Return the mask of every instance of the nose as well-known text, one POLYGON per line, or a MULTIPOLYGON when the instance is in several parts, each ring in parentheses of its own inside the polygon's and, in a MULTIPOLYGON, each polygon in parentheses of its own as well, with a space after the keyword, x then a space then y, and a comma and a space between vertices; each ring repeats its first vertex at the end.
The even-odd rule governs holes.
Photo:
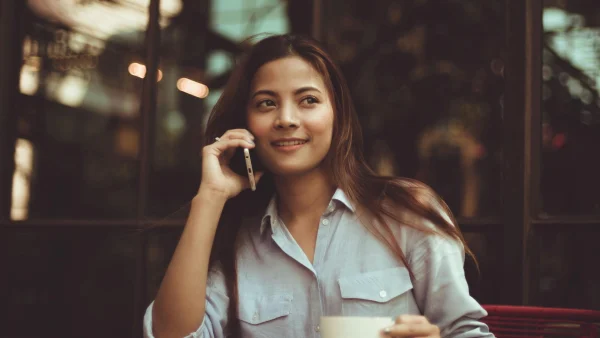
POLYGON ((278 129, 297 128, 299 125, 299 121, 296 110, 294 106, 289 104, 281 107, 278 113, 277 118, 275 121, 275 128, 278 129))

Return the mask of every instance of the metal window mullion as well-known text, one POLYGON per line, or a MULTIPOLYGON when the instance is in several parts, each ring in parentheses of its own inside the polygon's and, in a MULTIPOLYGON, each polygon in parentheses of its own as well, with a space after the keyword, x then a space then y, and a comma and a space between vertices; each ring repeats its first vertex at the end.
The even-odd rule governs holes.
MULTIPOLYGON (((160 28, 159 24, 160 12, 160 0, 150 0, 149 11, 145 42, 145 56, 146 74, 144 78, 141 102, 140 152, 138 197, 137 204, 137 217, 140 221, 145 218, 149 197, 149 185, 155 139, 155 132, 158 85, 157 81, 160 49, 160 28)), ((132 331, 132 337, 140 337, 142 330, 143 316, 146 305, 147 255, 147 234, 143 231, 139 236, 138 257, 136 264, 136 274, 134 298, 134 309, 132 331)))
POLYGON ((18 112, 16 100, 20 99, 19 88, 19 76, 21 67, 22 51, 22 30, 18 20, 22 15, 25 5, 22 0, 2 0, 0 4, 0 52, 0 106, 0 220, 10 220, 12 193, 12 180, 15 167, 14 156, 17 134, 17 116, 18 112))
POLYGON ((502 134, 503 163, 502 168, 503 179, 501 191, 503 201, 502 206, 502 221, 504 225, 502 230, 503 250, 502 261, 503 279, 497 282, 503 303, 508 304, 518 305, 523 303, 523 278, 525 242, 524 237, 526 227, 525 210, 524 204, 526 195, 524 174, 525 156, 524 146, 526 142, 525 135, 525 78, 526 66, 525 62, 526 26, 526 4, 530 2, 505 0, 506 16, 505 65, 505 87, 502 134))
POLYGON ((536 284, 539 280, 538 269, 541 253, 532 223, 538 216, 541 210, 541 191, 540 187, 541 175, 541 133, 542 123, 541 119, 542 99, 541 91, 542 87, 542 53, 543 1, 535 0, 526 0, 526 29, 525 58, 526 62, 525 71, 525 129, 524 186, 524 252, 523 275, 523 304, 530 304, 533 300, 533 290, 537 289, 536 284))
POLYGON ((139 154, 140 164, 137 211, 137 217, 142 220, 145 217, 149 191, 148 185, 152 162, 152 154, 154 146, 155 136, 156 113, 157 97, 157 82, 160 46, 159 6, 160 0, 151 0, 149 7, 149 17, 145 42, 145 56, 146 74, 143 81, 143 86, 140 110, 141 123, 140 130, 140 150, 139 154))
POLYGON ((526 121, 526 137, 525 154, 526 156, 525 179, 528 184, 530 195, 527 201, 527 210, 531 218, 536 219, 541 211, 541 192, 540 188, 541 172, 541 158, 542 146, 541 142, 542 116, 542 76, 541 72, 543 63, 542 56, 543 21, 542 23, 543 1, 532 1, 528 0, 526 12, 527 13, 526 24, 526 86, 525 91, 526 121))

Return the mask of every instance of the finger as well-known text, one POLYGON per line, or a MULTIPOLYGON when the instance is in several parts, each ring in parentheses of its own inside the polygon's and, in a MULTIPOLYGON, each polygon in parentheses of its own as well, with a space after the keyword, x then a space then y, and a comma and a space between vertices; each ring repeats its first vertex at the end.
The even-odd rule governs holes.
POLYGON ((255 140, 254 139, 254 137, 252 137, 246 133, 237 132, 233 133, 234 132, 230 133, 227 133, 220 137, 217 141, 222 140, 241 139, 245 139, 251 141, 255 140))
POLYGON ((226 151, 230 149, 234 151, 237 148, 253 148, 255 147, 254 143, 245 139, 238 139, 224 140, 222 139, 208 146, 204 150, 217 156, 218 157, 222 157, 226 151))
MULTIPOLYGON (((245 140, 250 144, 254 144, 253 137, 248 136, 248 133, 244 133, 239 131, 229 131, 216 142, 238 139, 245 140)), ((227 149, 220 157, 222 163, 228 163, 234 155, 235 151, 235 148, 231 149, 227 149)))
POLYGON ((436 326, 431 324, 426 323, 424 324, 397 324, 387 328, 383 330, 383 335, 390 337, 396 337, 398 338, 407 337, 405 338, 412 337, 430 336, 438 334, 439 330, 436 326))
POLYGON ((250 140, 244 139, 229 139, 227 140, 219 140, 221 141, 215 143, 214 146, 222 153, 223 153, 229 150, 234 150, 238 148, 254 148, 255 146, 254 142, 250 140))
POLYGON ((224 133, 220 138, 223 139, 245 138, 249 140, 254 140, 254 136, 248 131, 244 129, 232 129, 234 130, 229 130, 224 133))
POLYGON ((216 138, 214 143, 222 141, 226 141, 235 139, 239 139, 246 140, 250 142, 254 142, 253 138, 249 137, 248 135, 241 133, 229 133, 217 138, 216 138))
POLYGON ((426 317, 418 315, 401 315, 396 318, 395 323, 398 324, 423 324, 427 323, 428 324, 429 322, 426 317))

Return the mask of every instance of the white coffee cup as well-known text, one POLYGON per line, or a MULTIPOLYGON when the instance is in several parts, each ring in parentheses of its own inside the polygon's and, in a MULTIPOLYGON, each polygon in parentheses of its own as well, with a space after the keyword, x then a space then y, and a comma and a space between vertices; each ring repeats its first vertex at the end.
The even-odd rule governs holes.
POLYGON ((390 317, 345 317, 323 316, 320 321, 320 330, 322 338, 381 338, 383 329, 394 324, 394 320, 390 317))

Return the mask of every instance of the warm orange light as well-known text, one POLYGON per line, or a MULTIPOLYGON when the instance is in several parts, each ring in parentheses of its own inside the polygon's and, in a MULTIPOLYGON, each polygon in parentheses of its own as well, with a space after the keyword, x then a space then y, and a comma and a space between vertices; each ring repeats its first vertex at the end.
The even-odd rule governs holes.
MULTIPOLYGON (((128 70, 130 74, 139 78, 144 78, 146 73, 146 66, 142 64, 133 62, 129 65, 128 70)), ((158 70, 157 78, 157 82, 161 80, 163 75, 161 70, 158 70)))
POLYGON ((181 91, 193 96, 200 98, 206 98, 209 93, 209 88, 203 84, 187 78, 180 78, 177 82, 177 88, 181 91))
POLYGON ((11 220, 26 220, 29 215, 30 187, 33 164, 34 150, 32 143, 30 141, 23 139, 17 139, 14 156, 15 167, 13 177, 11 211, 11 220))
POLYGON ((146 68, 144 65, 137 63, 131 63, 128 68, 130 74, 137 77, 141 78, 145 78, 146 68))

